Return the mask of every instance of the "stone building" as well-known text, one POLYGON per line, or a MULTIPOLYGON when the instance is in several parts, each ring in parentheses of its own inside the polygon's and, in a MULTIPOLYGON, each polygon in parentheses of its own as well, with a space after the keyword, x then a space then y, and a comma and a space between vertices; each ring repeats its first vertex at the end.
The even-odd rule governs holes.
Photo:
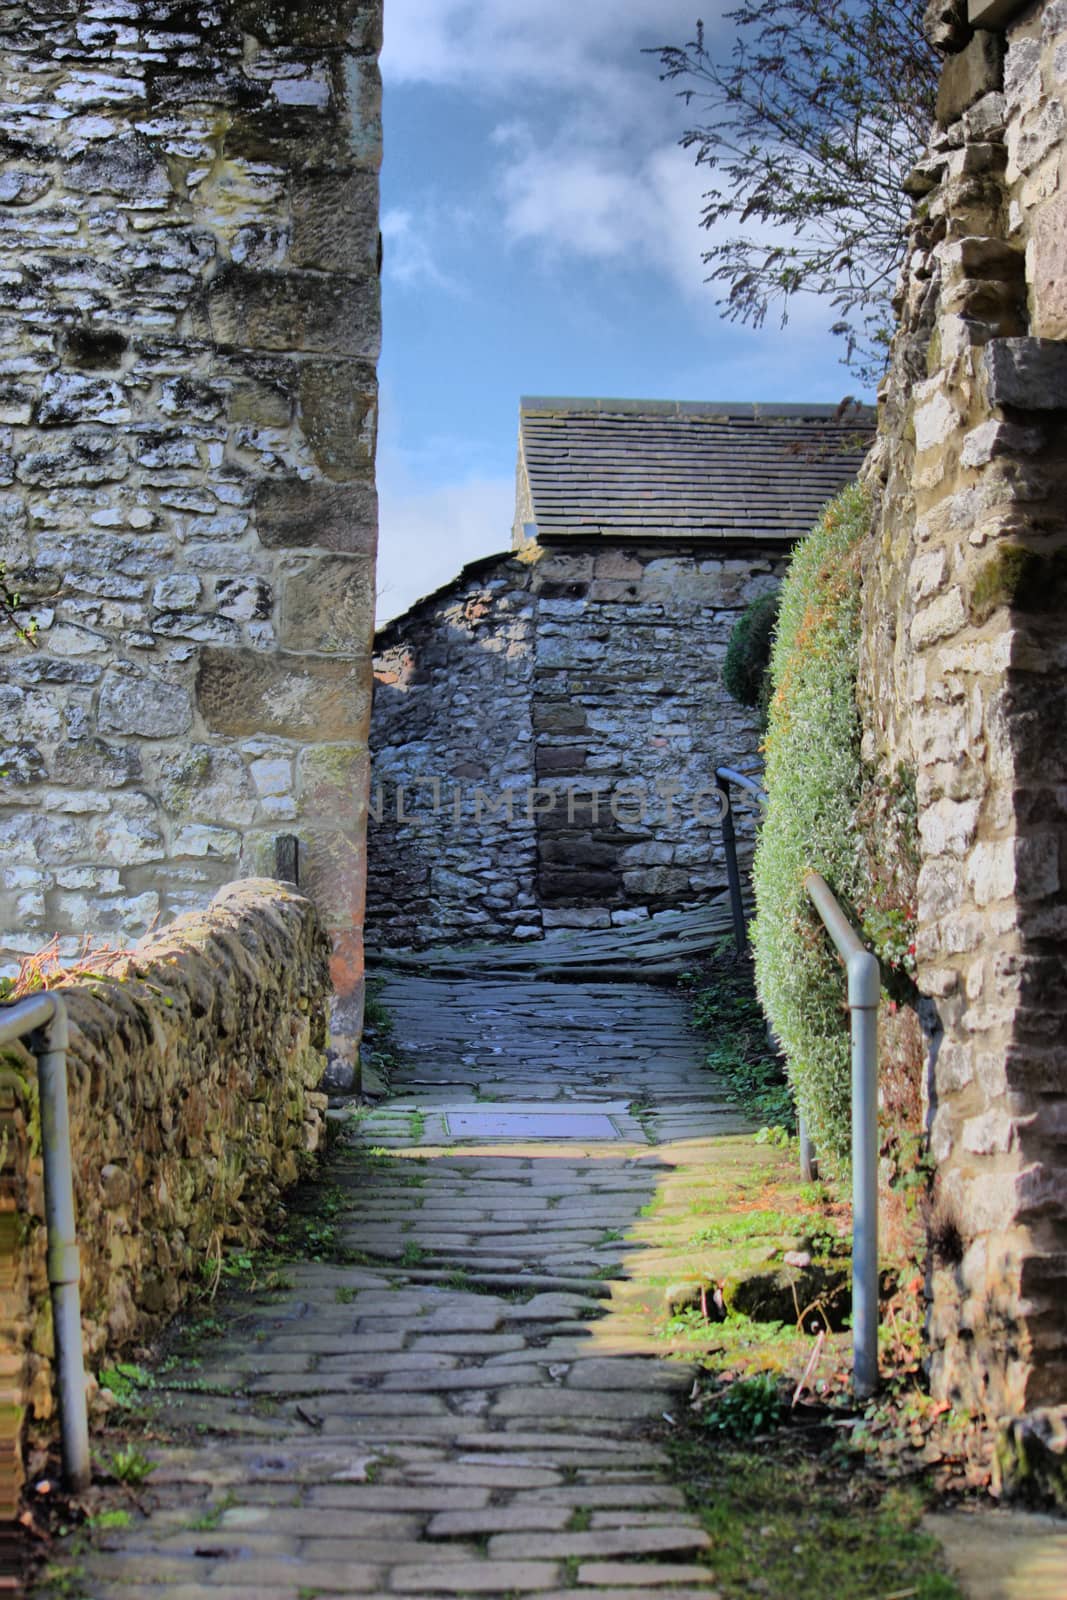
POLYGON ((791 544, 810 529, 822 505, 859 469, 870 420, 825 406, 534 399, 522 401, 513 551, 472 563, 452 582, 379 631, 376 643, 368 939, 402 947, 475 936, 535 938, 553 927, 608 927, 670 907, 698 905, 726 884, 713 772, 719 763, 758 763, 756 721, 721 686, 721 666, 730 632, 744 606, 777 583, 791 544))
POLYGON ((121 943, 183 909, 203 906, 222 882, 273 867, 276 834, 300 836, 304 878, 334 929, 335 977, 342 994, 359 994, 376 505, 373 475, 379 330, 380 0, 332 0, 301 7, 270 0, 214 0, 210 3, 29 0, 4 8, 0 199, 0 558, 39 629, 30 647, 1 628, 0 941, 9 962, 58 934, 65 955, 86 935, 121 943))
POLYGON ((1064 1446, 1067 1393, 1067 810, 1067 639, 1063 626, 1067 586, 1067 5, 1006 0, 949 3, 928 12, 933 38, 946 55, 931 146, 906 184, 918 201, 899 296, 901 324, 881 401, 880 432, 868 477, 880 496, 880 515, 866 563, 862 689, 866 756, 889 773, 902 764, 915 773, 921 860, 918 882, 917 978, 931 1030, 926 1099, 936 1180, 929 1318, 934 1389, 994 1419, 1032 1414, 1022 1433, 1064 1446))

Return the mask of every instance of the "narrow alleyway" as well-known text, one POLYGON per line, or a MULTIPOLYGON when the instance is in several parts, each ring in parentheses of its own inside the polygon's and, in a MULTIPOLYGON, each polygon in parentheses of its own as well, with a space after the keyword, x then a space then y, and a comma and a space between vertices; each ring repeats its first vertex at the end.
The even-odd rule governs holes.
MULTIPOLYGON (((305 1259, 281 1263, 282 1283, 262 1282, 194 1309, 175 1355, 158 1366, 147 1420, 127 1416, 135 1457, 155 1464, 125 1526, 106 1520, 62 1551, 46 1594, 73 1600, 325 1600, 362 1595, 617 1600, 711 1600, 715 1557, 668 1464, 665 1442, 688 1405, 694 1345, 667 1320, 669 1285, 708 1276, 706 1236, 726 1214, 766 1203, 792 1171, 791 1157, 756 1141, 710 1071, 678 991, 641 984, 540 981, 529 975, 428 977, 416 971, 390 974, 381 997, 395 1019, 399 1067, 389 1100, 346 1119, 315 1185, 298 1195, 305 1259)), ((928 1519, 976 1600, 1059 1600, 1065 1544, 1059 1524, 1019 1512, 961 1512, 928 1519)))
POLYGON ((652 1331, 663 1310, 663 1275, 679 1271, 662 1208, 669 1183, 685 1178, 689 1202, 714 1149, 716 1164, 740 1158, 739 1118, 705 1070, 680 996, 652 987, 405 977, 390 977, 383 998, 397 1020, 396 1047, 405 1062, 388 1103, 349 1125, 328 1164, 335 1241, 360 1254, 356 1263, 306 1262, 286 1270, 292 1287, 228 1317, 223 1333, 162 1379, 160 1423, 144 1449, 159 1464, 150 1480, 151 1517, 108 1535, 82 1557, 81 1590, 94 1600, 164 1591, 169 1599, 291 1600, 330 1595, 547 1595, 583 1589, 600 1597, 710 1594, 709 1572, 698 1560, 708 1540, 685 1509, 649 1425, 684 1401, 693 1374, 652 1331))

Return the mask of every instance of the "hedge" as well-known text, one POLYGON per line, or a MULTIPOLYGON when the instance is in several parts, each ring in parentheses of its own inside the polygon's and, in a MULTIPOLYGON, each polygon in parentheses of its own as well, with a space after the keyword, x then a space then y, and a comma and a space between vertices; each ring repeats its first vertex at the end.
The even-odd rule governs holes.
POLYGON ((757 913, 752 933, 759 996, 786 1055, 791 1087, 822 1157, 840 1168, 847 1164, 850 1141, 850 1054, 844 971, 803 888, 808 870, 818 870, 847 909, 857 904, 863 889, 862 849, 854 819, 862 788, 859 719, 855 694, 860 624, 859 545, 869 526, 870 510, 864 491, 852 485, 829 504, 816 528, 796 549, 783 585, 771 663, 772 692, 765 746, 769 809, 760 834, 753 866, 757 913))

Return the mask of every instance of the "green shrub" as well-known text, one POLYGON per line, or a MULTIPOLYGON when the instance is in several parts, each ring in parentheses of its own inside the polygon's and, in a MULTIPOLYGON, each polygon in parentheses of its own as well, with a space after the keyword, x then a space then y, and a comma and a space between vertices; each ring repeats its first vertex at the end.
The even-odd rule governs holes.
POLYGON ((817 869, 847 909, 859 900, 863 885, 862 852, 854 821, 862 786, 859 720, 855 696, 859 633, 860 578, 857 547, 869 527, 869 506, 863 490, 853 485, 831 502, 816 528, 794 553, 783 587, 771 671, 773 688, 766 739, 766 786, 771 800, 755 854, 754 881, 757 914, 752 931, 758 993, 786 1054, 793 1091, 822 1156, 833 1165, 846 1165, 850 1142, 850 1053, 844 970, 805 892, 804 875, 817 869))
POLYGON ((776 590, 760 596, 746 608, 732 630, 723 664, 723 684, 730 696, 741 704, 759 710, 761 726, 765 726, 770 689, 770 667, 774 630, 778 612, 780 591, 776 590))

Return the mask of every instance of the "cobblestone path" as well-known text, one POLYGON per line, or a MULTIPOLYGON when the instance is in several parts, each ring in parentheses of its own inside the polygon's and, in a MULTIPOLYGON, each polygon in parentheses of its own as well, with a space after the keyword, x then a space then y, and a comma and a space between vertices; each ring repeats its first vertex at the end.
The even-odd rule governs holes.
POLYGON ((298 1263, 286 1292, 230 1309, 224 1333, 203 1346, 200 1361, 167 1374, 164 1404, 159 1431, 144 1447, 159 1464, 150 1481, 152 1512, 85 1553, 76 1593, 100 1600, 160 1595, 161 1600, 295 1600, 344 1595, 485 1595, 707 1596, 713 1592, 700 1556, 707 1542, 668 1479, 653 1423, 684 1401, 692 1374, 651 1331, 662 1310, 662 1274, 678 1270, 678 1255, 661 1250, 662 1220, 641 1216, 679 1175, 696 1184, 708 1158, 728 1160, 741 1124, 700 1061, 681 999, 652 987, 468 981, 392 978, 384 998, 397 1019, 398 1047, 406 1062, 389 1102, 351 1126, 327 1163, 337 1230, 358 1264, 298 1263))

